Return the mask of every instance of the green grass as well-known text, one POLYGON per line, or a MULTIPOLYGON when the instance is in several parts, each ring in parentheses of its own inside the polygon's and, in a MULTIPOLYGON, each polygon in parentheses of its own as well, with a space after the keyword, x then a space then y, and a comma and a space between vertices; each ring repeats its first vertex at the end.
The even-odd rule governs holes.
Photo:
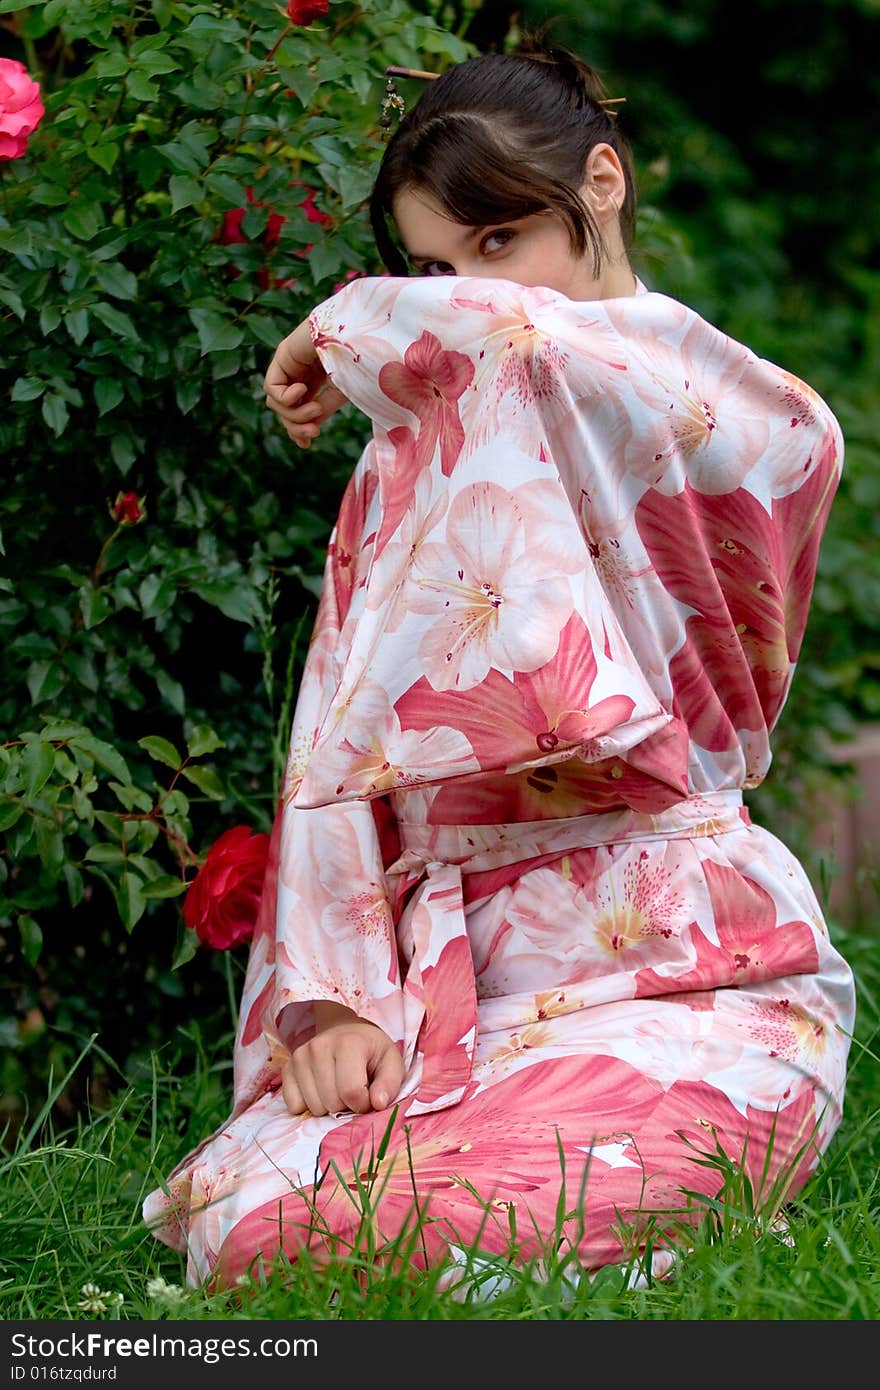
MULTIPOLYGON (((550 1253, 541 1271, 508 1266, 508 1286, 490 1301, 462 1301, 436 1287, 436 1275, 407 1272, 406 1261, 340 1257, 326 1268, 278 1267, 258 1285, 217 1294, 184 1288, 184 1260, 152 1238, 141 1222, 141 1203, 185 1150, 227 1117, 229 1063, 212 1064, 195 1028, 186 1040, 197 1061, 187 1072, 176 1063, 172 1047, 120 1090, 108 1108, 85 1116, 70 1130, 54 1133, 48 1116, 67 1078, 61 1077, 0 1159, 0 1312, 2 1320, 95 1319, 404 1319, 875 1320, 880 1312, 880 1223, 877 1024, 880 1016, 880 976, 874 932, 834 934, 857 974, 860 1006, 851 1062, 845 1118, 819 1170, 788 1210, 789 1238, 783 1239, 755 1206, 737 1165, 725 1165, 725 1203, 704 1209, 688 1253, 670 1279, 641 1290, 626 1288, 628 1266, 609 1267, 591 1281, 573 1282, 564 1255, 550 1253), (84 1285, 96 1285, 104 1309, 85 1308, 84 1285)), ((213 1043, 212 1054, 226 1058, 228 1049, 213 1043)), ((488 1273, 504 1272, 504 1261, 488 1273)))

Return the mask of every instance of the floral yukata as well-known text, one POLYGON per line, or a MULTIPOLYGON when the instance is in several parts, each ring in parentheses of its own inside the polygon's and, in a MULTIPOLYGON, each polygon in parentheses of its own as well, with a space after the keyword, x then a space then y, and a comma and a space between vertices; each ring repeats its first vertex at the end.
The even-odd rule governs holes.
POLYGON ((235 1041, 234 1112, 147 1200, 144 1214, 160 1239, 188 1255, 188 1280, 222 1285, 303 1247, 355 1247, 367 1190, 373 1239, 381 1246, 412 1228, 415 1189, 423 1223, 413 1262, 442 1264, 452 1247, 507 1252, 514 1223, 523 1260, 567 1241, 587 1271, 629 1258, 641 1240, 659 1241, 691 1191, 715 1195, 723 1176, 697 1160, 718 1147, 747 1170, 760 1199, 783 1174, 788 1196, 802 1188, 841 1121, 854 986, 800 863, 743 809, 742 790, 759 785, 770 765, 769 735, 786 699, 805 626, 822 532, 839 477, 843 445, 836 418, 810 388, 659 293, 586 303, 496 280, 378 278, 355 281, 313 311, 312 337, 326 372, 375 427, 345 492, 329 548, 321 602, 301 688, 235 1041), (279 1090, 282 1059, 311 1033, 313 1000, 336 1000, 378 1025, 399 1045, 407 1072, 388 1111, 291 1118, 279 1090))

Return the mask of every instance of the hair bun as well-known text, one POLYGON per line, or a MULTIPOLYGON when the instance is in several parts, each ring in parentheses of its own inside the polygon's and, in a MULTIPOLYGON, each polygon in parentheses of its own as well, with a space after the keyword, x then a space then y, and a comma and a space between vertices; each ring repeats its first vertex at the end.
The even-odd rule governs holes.
POLYGON ((602 106, 607 99, 607 90, 597 70, 573 52, 563 47, 548 45, 539 34, 525 34, 513 52, 512 56, 555 67, 562 79, 580 99, 596 106, 602 106))

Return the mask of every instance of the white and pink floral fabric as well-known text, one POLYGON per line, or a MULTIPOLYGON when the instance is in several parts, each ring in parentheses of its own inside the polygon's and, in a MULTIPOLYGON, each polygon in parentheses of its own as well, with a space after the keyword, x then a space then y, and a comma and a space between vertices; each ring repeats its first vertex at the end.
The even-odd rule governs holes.
POLYGON ((506 1253, 515 1229, 522 1259, 565 1241, 590 1270, 667 1240, 723 1183, 720 1169, 699 1161, 718 1147, 748 1172, 759 1198, 802 1188, 841 1122, 854 987, 800 863, 742 805, 770 768, 770 734, 787 697, 805 626, 821 536, 840 474, 843 441, 833 414, 808 386, 710 326, 685 305, 641 287, 634 297, 587 303, 500 280, 380 278, 355 281, 314 310, 312 336, 328 373, 375 427, 346 491, 330 543, 322 597, 300 694, 235 1045, 235 1105, 228 1123, 183 1160, 144 1208, 156 1236, 188 1255, 188 1279, 222 1284, 301 1247, 404 1241, 418 1201, 422 1228, 409 1253, 415 1264, 443 1262, 452 1247, 506 1253), (335 999, 382 1027, 399 1045, 407 1068, 402 1091, 386 1113, 291 1118, 279 1093, 280 1062, 312 1029, 312 1000, 335 999))

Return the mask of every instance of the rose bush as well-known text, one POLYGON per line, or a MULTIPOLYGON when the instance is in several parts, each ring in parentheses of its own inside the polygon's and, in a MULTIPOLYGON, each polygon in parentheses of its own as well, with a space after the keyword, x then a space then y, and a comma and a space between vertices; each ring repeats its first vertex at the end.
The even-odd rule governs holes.
POLYGON ((255 833, 247 825, 237 825, 224 832, 210 848, 202 865, 187 891, 183 904, 184 921, 204 945, 220 950, 225 950, 250 940, 256 920, 269 849, 269 834, 255 833))
POLYGON ((0 418, 0 695, 0 998, 0 1103, 14 1113, 29 1076, 61 1075, 92 1032, 120 1066, 174 1034, 176 1024, 227 1006, 229 953, 201 952, 180 904, 205 847, 244 821, 266 833, 283 765, 299 668, 313 616, 332 516, 365 434, 362 421, 342 411, 315 461, 303 468, 264 403, 260 382, 276 342, 348 273, 378 270, 364 204, 383 145, 378 120, 386 63, 444 66, 470 50, 435 19, 400 0, 323 4, 329 23, 296 27, 277 0, 161 0, 133 9, 128 0, 0 0, 0 46, 19 82, 24 57, 47 109, 24 154, 0 167, 0 364, 6 388, 0 418), (112 970, 113 990, 95 989, 95 961, 112 970))
POLYGON ((16 60, 0 57, 0 161, 20 158, 26 151, 29 138, 37 128, 44 116, 44 108, 38 83, 34 81, 23 64, 16 60))

